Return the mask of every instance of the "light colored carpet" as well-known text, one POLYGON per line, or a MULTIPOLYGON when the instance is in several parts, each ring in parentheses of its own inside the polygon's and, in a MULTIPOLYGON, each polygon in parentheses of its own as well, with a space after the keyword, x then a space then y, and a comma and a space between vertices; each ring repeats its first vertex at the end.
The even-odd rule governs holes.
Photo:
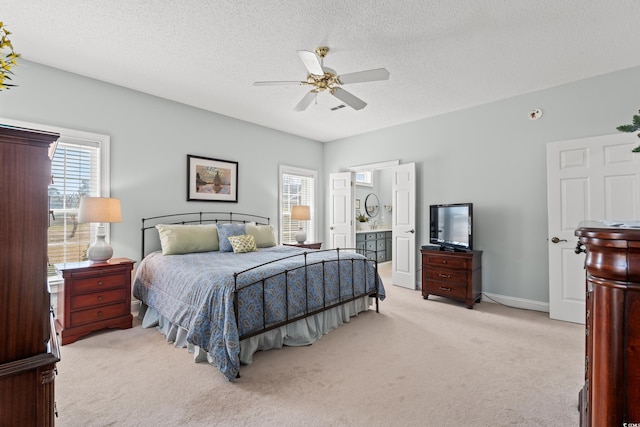
POLYGON ((583 381, 584 327, 580 325, 550 320, 546 313, 519 310, 487 302, 478 303, 472 311, 457 302, 435 297, 423 301, 420 293, 391 285, 388 265, 382 265, 381 269, 388 296, 377 315, 373 310, 361 314, 309 347, 293 347, 256 353, 253 364, 241 369, 241 378, 231 383, 211 365, 194 363, 187 350, 174 348, 154 329, 142 329, 136 319, 133 329, 98 332, 63 348, 56 381, 56 400, 59 413, 57 426, 464 426, 569 426, 578 424, 577 395, 583 381))

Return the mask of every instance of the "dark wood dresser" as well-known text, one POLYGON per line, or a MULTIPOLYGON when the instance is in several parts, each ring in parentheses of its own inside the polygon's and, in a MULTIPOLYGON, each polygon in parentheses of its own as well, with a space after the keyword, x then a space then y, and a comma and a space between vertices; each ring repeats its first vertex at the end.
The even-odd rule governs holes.
POLYGON ((53 426, 55 410, 54 391, 55 368, 59 358, 59 347, 54 328, 47 279, 48 187, 50 180, 50 168, 49 147, 59 138, 58 134, 0 125, 0 193, 3 199, 0 207, 0 426, 53 426))
POLYGON ((585 376, 585 384, 579 394, 580 425, 596 427, 640 425, 640 229, 609 226, 594 221, 582 223, 575 233, 586 250, 585 376))
POLYGON ((107 328, 127 329, 132 327, 131 300, 131 277, 134 261, 126 258, 112 258, 106 262, 100 263, 93 263, 89 261, 66 264, 58 269, 62 271, 64 282, 63 288, 59 295, 58 315, 56 325, 61 337, 61 345, 66 345, 91 332, 107 328))
POLYGON ((482 288, 481 263, 482 251, 452 252, 421 249, 422 259, 422 294, 424 299, 428 299, 428 295, 436 295, 454 299, 464 302, 470 308, 481 299, 482 288))

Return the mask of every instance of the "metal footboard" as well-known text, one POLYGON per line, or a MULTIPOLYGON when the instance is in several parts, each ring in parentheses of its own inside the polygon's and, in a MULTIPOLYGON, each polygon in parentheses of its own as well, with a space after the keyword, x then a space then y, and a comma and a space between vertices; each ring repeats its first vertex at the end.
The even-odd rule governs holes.
POLYGON ((262 312, 263 316, 262 327, 240 335, 240 340, 246 339, 331 309, 367 296, 375 298, 376 312, 379 312, 379 281, 377 260, 366 257, 362 258, 340 258, 340 253, 345 251, 363 253, 367 250, 351 248, 340 248, 336 249, 306 251, 302 253, 288 256, 261 264, 239 272, 234 273, 234 307, 236 323, 240 329, 239 308, 239 294, 241 290, 245 290, 251 287, 258 286, 262 293, 262 312), (289 302, 289 273, 304 269, 304 285, 305 295, 309 296, 309 278, 308 271, 309 267, 322 264, 322 284, 323 302, 321 307, 310 309, 308 297, 305 297, 307 308, 300 314, 290 317, 289 302), (285 319, 268 325, 265 292, 266 281, 278 276, 283 276, 286 296, 285 307, 285 319), (283 260, 300 258, 303 260, 300 265, 291 267, 262 278, 254 282, 240 285, 239 281, 243 275, 260 268, 283 260), (327 283, 325 275, 327 264, 337 263, 338 272, 337 277, 338 301, 328 301, 326 287, 327 283), (355 263, 362 263, 364 280, 364 291, 360 292, 356 290, 355 275, 355 263), (351 291, 347 295, 343 295, 342 278, 342 272, 344 268, 350 269, 351 291), (307 256, 311 253, 317 254, 324 252, 336 252, 336 259, 310 261, 307 256), (373 278, 374 282, 374 290, 369 290, 367 263, 373 264, 374 272, 373 278))

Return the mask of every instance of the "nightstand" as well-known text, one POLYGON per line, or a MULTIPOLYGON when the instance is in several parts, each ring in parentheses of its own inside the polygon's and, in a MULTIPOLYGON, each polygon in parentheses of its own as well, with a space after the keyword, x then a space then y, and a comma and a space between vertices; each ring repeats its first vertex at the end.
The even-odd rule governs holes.
POLYGON ((64 285, 58 297, 58 315, 56 321, 56 328, 60 335, 62 345, 71 343, 83 336, 95 331, 107 328, 127 329, 132 327, 131 300, 131 272, 135 261, 125 258, 113 258, 103 263, 80 262, 55 265, 57 269, 61 271, 64 279, 64 285))
POLYGON ((306 242, 304 243, 283 243, 283 245, 289 246, 293 246, 302 248, 315 249, 321 249, 322 242, 306 242))

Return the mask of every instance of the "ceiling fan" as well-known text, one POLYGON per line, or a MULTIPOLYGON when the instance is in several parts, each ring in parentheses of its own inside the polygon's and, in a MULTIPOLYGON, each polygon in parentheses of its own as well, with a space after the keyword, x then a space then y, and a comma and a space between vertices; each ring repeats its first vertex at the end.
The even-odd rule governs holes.
POLYGON ((317 94, 326 90, 331 94, 355 110, 359 110, 365 107, 367 103, 342 88, 342 85, 372 81, 387 80, 390 74, 385 68, 381 68, 339 75, 333 70, 323 65, 323 59, 329 53, 329 48, 325 46, 320 46, 313 52, 302 50, 296 51, 308 71, 307 77, 305 81, 263 81, 254 83, 255 86, 284 85, 290 85, 292 84, 314 86, 293 109, 296 111, 304 111, 312 102, 316 98, 317 94))

